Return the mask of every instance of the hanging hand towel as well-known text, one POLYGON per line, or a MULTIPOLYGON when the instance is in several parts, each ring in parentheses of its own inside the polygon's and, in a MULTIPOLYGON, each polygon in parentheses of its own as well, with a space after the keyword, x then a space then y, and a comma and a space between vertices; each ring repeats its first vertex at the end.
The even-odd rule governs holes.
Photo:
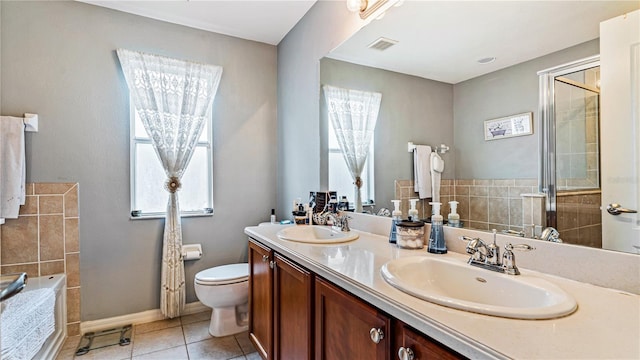
POLYGON ((25 173, 26 169, 25 162, 25 146, 24 123, 23 118, 4 116, 0 118, 0 175, 0 214, 0 218, 18 218, 19 207, 24 204, 26 199, 25 192, 25 173))
POLYGON ((440 190, 441 174, 444 169, 444 161, 437 153, 433 152, 430 158, 431 169, 432 191, 432 202, 440 202, 440 190))
POLYGON ((414 191, 418 193, 421 200, 432 196, 431 186, 430 159, 431 150, 430 146, 422 145, 417 145, 414 151, 414 191))

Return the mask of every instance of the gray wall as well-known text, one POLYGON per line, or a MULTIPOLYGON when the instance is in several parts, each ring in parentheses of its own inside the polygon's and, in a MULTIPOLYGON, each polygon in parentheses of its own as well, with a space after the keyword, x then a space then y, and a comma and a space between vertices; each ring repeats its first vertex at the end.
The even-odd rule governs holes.
POLYGON ((80 182, 80 229, 82 301, 82 320, 87 321, 159 308, 159 290, 163 220, 129 220, 129 110, 128 90, 114 50, 121 47, 223 66, 224 70, 214 106, 214 217, 183 218, 183 243, 203 243, 204 259, 186 263, 187 302, 196 301, 192 283, 195 272, 212 266, 246 260, 247 241, 243 228, 268 219, 270 210, 276 203, 276 90, 277 49, 273 46, 179 26, 76 2, 1 2, 2 10, 2 96, 1 100, 3 115, 20 115, 25 112, 39 113, 41 130, 27 137, 28 182, 80 182))
POLYGON ((538 178, 539 139, 540 135, 540 118, 538 108, 538 71, 590 56, 599 54, 599 40, 596 39, 570 48, 541 57, 454 85, 454 148, 456 169, 455 178, 460 179, 505 179, 538 178), (483 123, 487 120, 530 111, 533 112, 533 135, 489 141, 484 140, 483 123))
POLYGON ((343 1, 321 1, 316 3, 278 45, 278 136, 279 140, 278 145, 278 218, 291 218, 291 205, 293 200, 299 197, 306 198, 310 190, 320 190, 320 142, 319 101, 320 97, 319 76, 319 60, 358 30, 363 24, 356 13, 349 12, 343 1))
MULTIPOLYGON (((375 194, 376 208, 392 206, 390 200, 394 198, 394 179, 411 179, 413 175, 413 155, 407 152, 407 142, 412 141, 417 144, 425 144, 433 146, 443 143, 453 146, 453 86, 450 84, 385 70, 363 66, 323 57, 320 62, 320 83, 359 90, 381 92, 382 98, 378 119, 376 124, 374 156, 375 162, 375 194)), ((326 188, 328 182, 327 147, 327 127, 328 121, 324 95, 322 93, 320 110, 321 134, 321 185, 326 188)), ((449 153, 442 155, 445 162, 444 178, 453 178, 454 171, 453 156, 449 153)))

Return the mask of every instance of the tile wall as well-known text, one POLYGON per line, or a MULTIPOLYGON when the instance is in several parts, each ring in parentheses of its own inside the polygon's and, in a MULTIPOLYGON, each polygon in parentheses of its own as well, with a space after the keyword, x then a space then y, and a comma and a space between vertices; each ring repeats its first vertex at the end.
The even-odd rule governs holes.
POLYGON ((598 248, 602 248, 602 235, 601 212, 600 208, 601 200, 601 195, 600 191, 586 191, 567 193, 559 192, 557 195, 557 230, 560 232, 561 238, 564 242, 572 244, 584 245, 598 248))
MULTIPOLYGON (((558 190, 587 189, 599 188, 599 150, 598 128, 599 124, 599 94, 580 87, 557 81, 554 88, 555 94, 557 173, 556 185, 558 190)), ((576 82, 596 87, 599 80, 599 67, 582 71, 565 76, 576 82)))
POLYGON ((5 224, 0 226, 0 270, 2 274, 18 272, 26 272, 30 278, 60 273, 65 273, 67 278, 67 319, 69 336, 80 335, 80 311, 79 234, 78 183, 36 183, 27 185, 27 197, 17 219, 7 219, 5 224))
MULTIPOLYGON (((471 179, 447 180, 443 179, 441 183, 441 202, 443 203, 441 213, 446 218, 450 211, 448 202, 454 200, 458 201, 458 212, 465 228, 472 228, 484 230, 495 229, 499 231, 508 229, 516 231, 523 231, 523 217, 527 216, 528 221, 542 221, 543 217, 539 216, 534 219, 533 212, 539 213, 544 203, 542 197, 522 197, 523 194, 537 194, 537 179, 471 179), (527 201, 527 213, 523 209, 523 201, 527 201)), ((413 189, 413 180, 396 180, 395 184, 396 198, 401 199, 401 208, 405 217, 409 208, 409 198, 418 198, 413 189)), ((432 212, 427 200, 421 200, 417 206, 421 218, 428 218, 432 212)), ((537 225, 545 225, 541 223, 537 225)))

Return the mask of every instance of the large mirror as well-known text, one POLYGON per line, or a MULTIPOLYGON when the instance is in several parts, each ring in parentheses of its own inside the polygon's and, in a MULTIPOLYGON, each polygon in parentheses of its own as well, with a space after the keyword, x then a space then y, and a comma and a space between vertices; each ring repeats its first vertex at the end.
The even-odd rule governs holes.
MULTIPOLYGON (((413 158, 407 147, 409 142, 433 146, 447 144, 451 150, 441 155, 445 165, 442 177, 441 202, 457 199, 465 227, 488 230, 494 228, 535 235, 538 230, 529 227, 525 217, 546 217, 545 209, 537 206, 542 174, 542 129, 540 109, 540 72, 599 55, 599 22, 640 8, 638 1, 614 1, 454 2, 408 1, 387 11, 383 18, 372 21, 320 61, 320 84, 383 93, 374 139, 373 197, 377 209, 390 206, 396 195, 413 196, 410 184, 402 181, 413 179, 413 158), (500 119, 531 113, 532 134, 487 139, 485 125, 500 119)), ((588 234, 601 239, 602 231, 597 221, 583 225, 583 219, 600 217, 600 204, 594 203, 587 195, 598 191, 598 178, 586 159, 599 159, 596 149, 592 155, 579 154, 585 161, 578 174, 589 179, 589 193, 566 205, 570 211, 560 235, 565 243, 602 247, 602 240, 586 240, 588 234)), ((320 123, 323 136, 321 154, 328 154, 328 131, 326 107, 321 92, 320 123)), ((321 186, 330 188, 328 156, 321 157, 321 186)), ((585 79, 568 73, 560 79, 562 87, 585 79)), ((592 122, 581 129, 597 135, 597 125, 592 122)), ((587 77, 594 79, 598 71, 592 71, 587 77)), ((444 204, 443 215, 450 211, 444 204)), ((423 217, 430 213, 424 206, 423 217)), ((563 168, 562 175, 570 173, 563 168)))

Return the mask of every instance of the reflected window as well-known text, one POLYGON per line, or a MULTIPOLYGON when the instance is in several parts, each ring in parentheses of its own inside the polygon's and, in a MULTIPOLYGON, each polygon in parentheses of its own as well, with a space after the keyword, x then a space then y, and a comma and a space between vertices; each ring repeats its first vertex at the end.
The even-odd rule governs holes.
MULTIPOLYGON (((354 208, 355 203, 355 185, 343 156, 331 121, 328 121, 328 186, 331 191, 337 191, 338 197, 347 196, 350 208, 354 208)), ((361 176, 363 183, 361 190, 363 205, 374 204, 374 139, 371 139, 368 156, 361 176)))

